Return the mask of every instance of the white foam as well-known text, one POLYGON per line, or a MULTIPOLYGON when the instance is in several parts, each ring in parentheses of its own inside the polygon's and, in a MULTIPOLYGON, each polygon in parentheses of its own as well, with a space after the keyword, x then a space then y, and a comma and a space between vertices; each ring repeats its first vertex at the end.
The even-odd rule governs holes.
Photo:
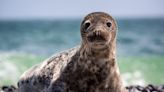
POLYGON ((132 72, 125 73, 122 75, 123 79, 123 82, 125 86, 132 85, 139 85, 144 86, 146 84, 141 72, 137 70, 138 71, 135 71, 131 73, 132 72))

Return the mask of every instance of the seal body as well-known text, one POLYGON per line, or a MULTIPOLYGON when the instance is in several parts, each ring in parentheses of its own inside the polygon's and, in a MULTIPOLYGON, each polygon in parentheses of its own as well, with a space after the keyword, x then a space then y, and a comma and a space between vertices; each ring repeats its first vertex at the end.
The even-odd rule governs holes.
MULTIPOLYGON (((23 74, 22 75, 19 80, 18 83, 18 92, 49 92, 46 90, 50 89, 51 86, 53 82, 57 80, 57 79, 60 75, 60 74, 64 68, 70 60, 71 58, 76 52, 79 48, 80 47, 76 47, 62 52, 58 54, 53 55, 49 58, 44 61, 40 64, 34 66, 23 74)), ((53 87, 55 91, 53 92, 63 92, 63 86, 61 81, 57 86, 53 87)))
POLYGON ((61 78, 61 81, 64 81, 65 85, 65 91, 63 92, 123 92, 122 84, 120 78, 120 76, 118 72, 118 68, 117 66, 114 57, 113 59, 103 58, 97 58, 93 56, 85 57, 83 57, 79 58, 80 54, 81 53, 77 53, 68 64, 65 69, 60 78, 61 78), (76 63, 73 61, 77 61, 76 63))
POLYGON ((80 29, 81 34, 82 42, 81 46, 70 50, 53 57, 45 61, 44 63, 33 68, 23 75, 18 83, 19 91, 20 92, 127 92, 122 84, 122 82, 117 64, 115 55, 117 26, 115 21, 109 14, 101 12, 95 12, 87 15, 84 19, 81 24, 81 31, 80 29))

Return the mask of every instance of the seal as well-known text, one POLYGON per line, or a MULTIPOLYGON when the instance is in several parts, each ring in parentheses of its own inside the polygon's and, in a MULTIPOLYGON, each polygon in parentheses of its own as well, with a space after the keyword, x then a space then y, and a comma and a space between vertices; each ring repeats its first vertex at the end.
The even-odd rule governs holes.
POLYGON ((109 14, 102 12, 94 12, 87 15, 82 22, 80 31, 81 33, 82 42, 80 47, 76 47, 70 50, 63 52, 48 59, 43 62, 44 63, 34 67, 28 71, 23 75, 18 83, 18 88, 19 92, 126 92, 126 90, 122 83, 121 76, 120 78, 119 68, 116 61, 116 42, 117 26, 116 22, 109 14))

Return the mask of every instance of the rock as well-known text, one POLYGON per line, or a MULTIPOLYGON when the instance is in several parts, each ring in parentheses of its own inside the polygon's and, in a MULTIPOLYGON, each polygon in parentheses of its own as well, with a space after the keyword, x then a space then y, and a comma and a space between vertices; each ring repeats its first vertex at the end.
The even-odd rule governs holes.
POLYGON ((160 85, 161 86, 157 86, 150 84, 144 87, 138 85, 128 86, 125 88, 130 92, 164 92, 164 84, 160 85))
POLYGON ((18 92, 16 87, 12 85, 9 86, 5 85, 6 86, 3 86, 0 88, 0 92, 18 92))

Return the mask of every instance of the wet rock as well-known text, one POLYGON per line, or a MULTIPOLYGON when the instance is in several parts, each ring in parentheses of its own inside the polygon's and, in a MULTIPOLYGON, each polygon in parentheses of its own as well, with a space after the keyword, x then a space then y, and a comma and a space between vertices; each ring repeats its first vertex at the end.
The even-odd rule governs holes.
POLYGON ((164 92, 164 84, 160 85, 161 86, 157 86, 150 84, 146 86, 145 87, 137 85, 135 85, 127 86, 126 89, 130 92, 164 92))
MULTIPOLYGON (((150 84, 144 87, 139 85, 131 85, 126 87, 126 89, 130 92, 164 92, 164 84, 158 86, 150 84)), ((3 85, 5 86, 0 87, 0 92, 18 92, 17 88, 16 87, 12 85, 9 86, 5 85, 7 86, 3 85)), ((55 89, 63 90, 62 89, 60 89, 64 87, 59 88, 57 87, 52 87, 55 89)))
POLYGON ((18 92, 16 87, 12 85, 9 86, 5 85, 7 86, 2 86, 0 90, 0 92, 18 92))

